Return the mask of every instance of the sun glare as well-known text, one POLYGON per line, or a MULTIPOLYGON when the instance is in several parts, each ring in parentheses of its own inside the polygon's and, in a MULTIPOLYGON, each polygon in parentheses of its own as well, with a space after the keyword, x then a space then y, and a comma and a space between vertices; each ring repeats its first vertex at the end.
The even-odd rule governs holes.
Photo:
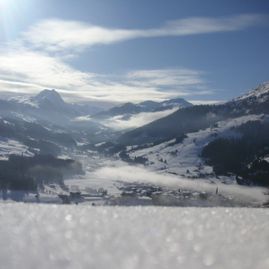
POLYGON ((10 1, 7 0, 0 0, 0 7, 1 9, 8 6, 8 2, 10 1))
POLYGON ((0 0, 0 12, 1 16, 5 16, 7 12, 10 12, 10 8, 12 7, 13 3, 13 1, 11 0, 0 0))
POLYGON ((15 6, 16 8, 19 4, 19 3, 13 0, 0 0, 0 11, 2 14, 3 16, 3 12, 5 15, 5 12, 10 12, 10 10, 14 9, 15 6))

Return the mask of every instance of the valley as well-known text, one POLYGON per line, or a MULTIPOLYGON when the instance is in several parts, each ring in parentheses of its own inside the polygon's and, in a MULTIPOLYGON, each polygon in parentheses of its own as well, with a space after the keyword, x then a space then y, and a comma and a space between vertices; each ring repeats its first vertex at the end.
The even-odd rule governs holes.
MULTIPOLYGON (((6 105, 1 107, 0 130, 0 155, 3 165, 16 155, 22 158, 35 158, 35 156, 54 156, 54 162, 61 160, 73 160, 81 165, 81 171, 69 173, 60 173, 61 183, 53 174, 50 182, 39 182, 36 176, 30 176, 37 186, 21 195, 15 193, 24 192, 23 189, 10 188, 9 183, 2 185, 2 199, 44 203, 84 203, 94 205, 151 205, 184 206, 266 206, 268 202, 268 179, 267 156, 269 156, 268 125, 269 84, 263 84, 249 94, 220 105, 192 105, 182 99, 176 99, 159 103, 150 101, 139 104, 127 104, 94 114, 83 107, 65 102, 55 90, 45 90, 36 96, 21 100, 13 99, 2 101, 6 105), (225 154, 233 156, 232 150, 242 143, 251 143, 243 159, 238 156, 235 161, 220 154, 211 155, 219 150, 208 151, 218 140, 236 145, 225 154), (129 123, 135 118, 145 119, 138 128, 129 123), (116 117, 122 120, 117 122, 119 128, 111 127, 106 123, 114 121, 116 117), (243 165, 235 170, 233 165, 237 165, 236 160, 243 165), (147 113, 153 121, 148 123, 147 113), (261 144, 254 143, 256 136, 261 144), (166 113, 159 119, 160 111, 166 113), (257 171, 253 174, 254 168, 259 166, 257 171), (121 123, 126 127, 120 128, 121 123), (256 128, 260 130, 258 136, 256 128)), ((29 176, 29 171, 36 168, 36 163, 33 167, 25 168, 25 173, 29 176)), ((0 179, 3 183, 6 176, 3 172, 0 179)), ((47 178, 46 174, 41 176, 47 178)))

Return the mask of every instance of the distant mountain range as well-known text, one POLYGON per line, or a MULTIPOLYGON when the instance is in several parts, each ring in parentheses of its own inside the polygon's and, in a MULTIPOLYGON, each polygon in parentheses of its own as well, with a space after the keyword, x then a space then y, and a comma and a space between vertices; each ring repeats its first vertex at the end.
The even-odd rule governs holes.
POLYGON ((118 130, 111 130, 105 123, 105 117, 121 114, 125 120, 132 115, 145 111, 158 111, 172 108, 173 107, 187 106, 192 105, 181 99, 170 100, 160 103, 148 101, 137 105, 129 103, 123 105, 101 113, 97 114, 97 110, 89 105, 77 103, 74 104, 65 102, 57 91, 45 89, 35 96, 29 97, 13 97, 6 100, 0 100, 0 137, 9 139, 15 145, 9 148, 14 149, 18 143, 27 147, 33 152, 57 154, 61 151, 61 147, 74 147, 80 141, 86 141, 89 143, 96 143, 108 140, 115 139, 118 135, 118 130), (96 114, 92 118, 91 114, 96 114), (60 137, 64 138, 61 141, 60 137))
POLYGON ((192 104, 181 98, 175 98, 177 99, 173 99, 162 101, 163 102, 145 101, 137 104, 131 103, 126 103, 122 105, 115 107, 112 108, 106 111, 101 112, 94 115, 93 114, 93 118, 98 119, 106 119, 112 117, 123 115, 126 119, 133 115, 145 112, 155 112, 167 110, 174 108, 178 108, 178 109, 192 106, 192 104))
POLYGON ((64 124, 65 126, 74 118, 80 116, 86 115, 95 112, 94 108, 84 104, 78 104, 66 103, 62 98, 59 93, 55 90, 51 90, 45 89, 35 96, 31 97, 21 97, 11 98, 7 100, 0 100, 1 106, 0 111, 1 115, 13 117, 20 117, 35 120, 41 120, 56 124, 60 126, 64 124))
POLYGON ((22 117, 20 118, 31 120, 41 120, 56 124, 60 126, 64 124, 64 126, 70 125, 74 125, 76 121, 76 118, 83 117, 91 117, 92 121, 88 121, 88 125, 99 122, 101 124, 101 120, 120 115, 127 120, 132 115, 144 112, 154 112, 168 110, 172 108, 183 108, 191 106, 193 105, 181 98, 168 100, 161 102, 146 101, 138 104, 128 103, 112 108, 108 110, 99 112, 95 107, 90 105, 77 103, 74 104, 65 102, 57 91, 45 89, 35 96, 31 97, 22 97, 10 98, 7 100, 0 100, 0 115, 17 118, 22 117))
POLYGON ((165 117, 146 125, 126 133, 119 138, 119 142, 127 145, 134 144, 142 144, 164 140, 183 135, 190 132, 193 132, 210 127, 219 121, 240 116, 252 114, 269 113, 269 83, 265 83, 255 89, 247 94, 226 103, 217 105, 203 105, 189 106, 185 109, 181 109, 165 117))
POLYGON ((128 103, 99 112, 84 104, 71 104, 64 101, 56 90, 44 90, 34 97, 20 98, 11 98, 7 100, 0 100, 0 158, 12 153, 43 154, 50 154, 57 155, 75 149, 82 152, 89 150, 116 157, 128 162, 142 164, 160 171, 192 178, 200 178, 205 177, 211 180, 236 181, 240 184, 269 185, 269 83, 265 83, 244 95, 222 104, 210 105, 193 105, 185 100, 180 98, 160 102, 146 101, 138 104, 128 103), (124 124, 126 128, 116 129, 124 124))

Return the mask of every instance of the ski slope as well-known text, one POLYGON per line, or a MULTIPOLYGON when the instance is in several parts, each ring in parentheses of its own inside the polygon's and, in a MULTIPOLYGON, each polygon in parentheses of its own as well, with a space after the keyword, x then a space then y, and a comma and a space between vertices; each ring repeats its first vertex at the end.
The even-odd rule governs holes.
POLYGON ((233 208, 175 208, 153 207, 130 207, 126 208, 110 207, 29 205, 21 204, 0 204, 0 211, 1 218, 0 227, 0 252, 1 268, 17 269, 70 268, 78 269, 85 268, 123 269, 182 268, 255 269, 269 269, 268 251, 269 247, 269 211, 265 209, 233 208))

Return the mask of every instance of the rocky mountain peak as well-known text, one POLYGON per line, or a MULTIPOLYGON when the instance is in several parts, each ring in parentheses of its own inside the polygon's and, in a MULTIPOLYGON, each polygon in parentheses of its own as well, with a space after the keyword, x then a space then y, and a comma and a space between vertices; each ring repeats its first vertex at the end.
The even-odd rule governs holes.
POLYGON ((52 89, 53 90, 46 89, 42 91, 33 98, 33 100, 39 103, 49 102, 55 105, 61 105, 65 103, 61 96, 60 95, 56 90, 52 89))

